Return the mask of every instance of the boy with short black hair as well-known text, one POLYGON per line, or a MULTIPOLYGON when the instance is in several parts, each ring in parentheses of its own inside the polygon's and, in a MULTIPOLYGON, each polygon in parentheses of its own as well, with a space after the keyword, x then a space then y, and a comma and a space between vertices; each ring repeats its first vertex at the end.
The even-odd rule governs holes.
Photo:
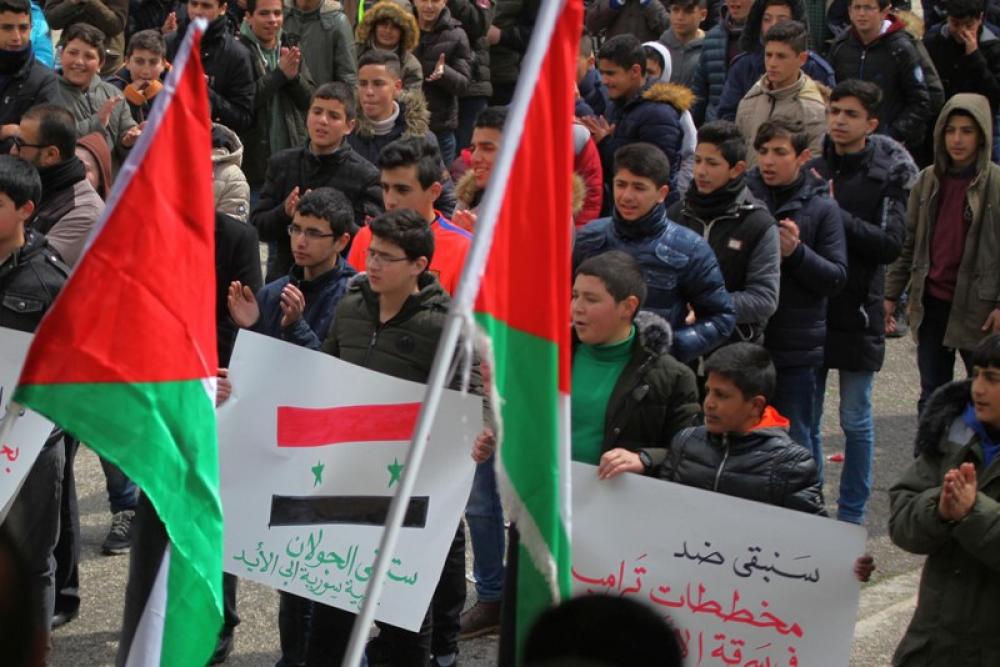
POLYGON ((764 345, 773 357, 778 376, 777 390, 771 402, 791 422, 789 430, 792 438, 810 451, 817 460, 822 455, 811 440, 816 387, 816 369, 822 365, 826 335, 827 299, 840 291, 846 279, 846 243, 838 206, 830 196, 828 183, 802 168, 810 158, 809 139, 801 123, 781 118, 763 122, 754 140, 759 165, 747 176, 749 188, 767 207, 778 222, 780 252, 782 259, 778 307, 765 329, 764 345))
POLYGON ((941 79, 946 97, 962 92, 982 94, 989 100, 994 116, 1000 108, 1000 39, 984 22, 984 0, 948 0, 944 5, 947 17, 946 22, 933 28, 924 38, 926 49, 941 79))
POLYGON ((707 0, 669 0, 670 27, 660 35, 659 40, 669 50, 673 66, 670 81, 690 87, 693 86, 706 33, 700 27, 707 15, 707 0))
MULTIPOLYGON (((764 51, 765 73, 741 100, 736 113, 736 124, 747 139, 754 137, 762 123, 772 118, 787 118, 801 122, 807 135, 809 148, 818 153, 822 147, 822 139, 825 132, 825 100, 817 84, 800 69, 807 60, 808 32, 805 26, 797 21, 784 21, 772 27, 764 37, 764 51)), ((752 168, 756 163, 756 153, 750 152, 748 166, 752 168)))
POLYGON ((889 533, 894 544, 913 554, 926 555, 914 615, 891 663, 899 667, 930 664, 994 664, 1000 655, 1000 638, 993 630, 993 621, 1000 612, 1000 584, 995 560, 1000 552, 997 528, 1000 518, 997 453, 1000 449, 1000 334, 993 334, 979 343, 971 355, 972 379, 943 385, 928 401, 916 435, 916 459, 889 491, 890 501, 889 533))
POLYGON ((353 203, 355 216, 352 234, 365 223, 366 218, 382 210, 381 189, 378 182, 378 169, 355 152, 344 138, 354 129, 356 109, 354 91, 346 83, 335 82, 321 85, 312 96, 306 121, 309 140, 305 146, 287 149, 271 155, 259 201, 251 214, 251 222, 257 228, 261 241, 278 243, 274 259, 268 263, 267 280, 271 282, 286 274, 292 265, 292 252, 284 242, 300 197, 312 189, 327 186, 339 190, 353 203))
POLYGON ((32 24, 32 8, 29 0, 1 0, 0 5, 0 55, 8 64, 10 68, 7 74, 9 81, 4 92, 5 97, 4 104, 0 106, 0 153, 7 153, 13 138, 17 133, 17 126, 23 113, 33 105, 58 102, 59 98, 57 76, 39 60, 31 44, 32 24))
MULTIPOLYGON (((0 295, 4 302, 23 303, 28 298, 37 306, 28 309, 0 308, 0 326, 33 333, 65 283, 70 270, 48 245, 44 235, 26 227, 41 196, 41 181, 35 169, 30 163, 11 155, 0 155, 0 295)), ((33 464, 3 523, 26 564, 28 585, 32 607, 24 612, 31 616, 33 626, 41 631, 40 646, 48 645, 56 595, 54 550, 58 539, 60 522, 61 483, 65 460, 65 450, 61 443, 62 432, 57 430, 48 440, 33 464)))
MULTIPOLYGON (((410 209, 396 209, 380 215, 370 222, 372 238, 367 253, 367 272, 352 282, 337 309, 322 351, 348 362, 414 382, 427 382, 450 305, 450 298, 428 269, 435 253, 435 238, 429 224, 422 214, 410 209)), ((314 605, 307 664, 338 664, 342 661, 355 619, 355 614, 325 605, 314 605)), ((392 665, 426 665, 430 661, 432 621, 430 609, 417 633, 380 623, 380 640, 392 665)), ((460 524, 445 562, 442 578, 463 579, 465 559, 464 529, 460 524)), ((477 394, 481 386, 478 364, 473 362, 471 384, 477 394)), ((456 609, 464 605, 465 586, 457 586, 456 609)))
POLYGON ((595 38, 586 31, 582 36, 580 42, 577 69, 577 85, 579 96, 576 103, 576 116, 580 117, 595 115, 601 116, 605 115, 609 100, 596 65, 595 38))
POLYGON ((880 87, 883 97, 877 116, 880 121, 878 132, 888 135, 907 146, 913 152, 920 148, 930 119, 931 101, 919 53, 906 32, 905 24, 891 12, 890 0, 849 0, 848 10, 851 26, 833 40, 828 58, 838 81, 856 78, 872 82, 880 87))
MULTIPOLYGON (((917 176, 917 168, 904 146, 889 137, 874 133, 878 123, 877 112, 882 95, 873 83, 854 79, 839 83, 831 93, 827 115, 829 131, 822 152, 805 167, 829 183, 832 196, 839 207, 847 245, 847 278, 842 292, 830 298, 827 309, 827 330, 823 363, 817 373, 817 389, 811 437, 818 451, 822 451, 820 424, 829 369, 837 369, 839 380, 839 422, 845 437, 845 456, 838 501, 838 519, 862 524, 871 488, 875 430, 871 397, 876 372, 881 369, 885 353, 884 268, 899 256, 905 233, 907 191, 917 176)), ((822 475, 823 459, 816 461, 822 475)))
POLYGON ((613 176, 615 204, 612 217, 596 220, 577 230, 572 263, 576 268, 586 259, 610 250, 624 250, 638 261, 650 286, 650 295, 645 308, 667 320, 674 330, 673 355, 685 363, 708 352, 727 340, 734 326, 734 309, 712 250, 703 238, 669 219, 664 205, 669 189, 669 161, 657 147, 646 143, 635 143, 623 147, 616 152, 613 176), (662 259, 658 248, 668 248, 672 258, 669 262, 662 259))
POLYGON ((154 98, 163 88, 162 78, 167 69, 166 55, 166 44, 160 30, 144 30, 134 34, 129 41, 126 51, 124 65, 117 73, 108 79, 109 83, 122 90, 132 116, 137 123, 145 123, 151 112, 154 98))
MULTIPOLYGON (((229 286, 227 304, 230 317, 238 326, 312 349, 318 349, 330 327, 336 308, 346 291, 348 282, 357 272, 340 255, 351 239, 349 231, 353 224, 353 207, 343 194, 331 188, 321 187, 307 193, 300 199, 287 232, 295 263, 288 274, 264 285, 255 296, 251 287, 234 280, 229 286)), ((286 665, 304 664, 308 639, 308 626, 314 603, 306 599, 283 591, 279 595, 278 629, 282 656, 280 663, 286 665)))
POLYGON ((780 255, 778 227, 767 207, 752 194, 746 184, 747 154, 746 140, 735 124, 728 121, 713 121, 700 127, 694 159, 694 178, 682 201, 676 203, 667 210, 669 217, 705 238, 713 249, 735 309, 736 325, 730 340, 760 343, 768 320, 777 308, 780 278, 780 255))
MULTIPOLYGON (((646 78, 646 53, 641 42, 632 35, 619 35, 606 41, 599 51, 598 60, 601 76, 611 102, 606 118, 595 116, 582 118, 581 122, 587 127, 600 153, 606 184, 610 186, 616 151, 621 147, 639 142, 652 143, 665 154, 671 165, 680 165, 684 132, 680 116, 694 104, 694 96, 687 88, 673 84, 650 84, 646 78)), ((671 190, 676 190, 676 175, 670 175, 671 190)), ((669 204, 676 199, 677 195, 670 195, 669 204)))
POLYGON ((584 260, 575 272, 571 313, 575 340, 573 364, 572 419, 572 458, 576 461, 598 465, 598 478, 609 479, 625 472, 653 475, 666 456, 666 449, 675 433, 693 423, 699 411, 697 387, 692 371, 669 354, 672 331, 662 318, 640 310, 647 295, 647 286, 639 266, 631 256, 621 251, 611 251, 584 260))

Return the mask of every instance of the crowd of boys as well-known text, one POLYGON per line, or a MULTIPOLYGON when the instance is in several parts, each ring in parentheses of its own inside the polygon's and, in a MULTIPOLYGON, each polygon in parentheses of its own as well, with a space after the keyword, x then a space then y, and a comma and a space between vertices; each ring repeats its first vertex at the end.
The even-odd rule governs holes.
MULTIPOLYGON (((606 479, 631 472, 816 514, 825 514, 820 426, 830 371, 837 371, 845 452, 835 518, 863 525, 872 484, 874 380, 885 358, 886 338, 908 328, 916 343, 920 390, 916 461, 891 491, 893 541, 928 558, 918 608, 893 664, 997 664, 1000 640, 987 626, 1000 592, 1000 481, 1000 168, 994 163, 1000 98, 1000 32, 983 0, 927 0, 926 24, 897 0, 791 0, 589 0, 581 39, 576 84, 573 282, 572 456, 606 479), (952 382, 957 352, 971 380, 952 382)), ((0 153, 0 201, 0 325, 32 332, 77 262, 122 163, 141 136, 188 24, 197 17, 208 21, 201 47, 213 126, 216 202, 220 403, 234 381, 225 368, 238 328, 250 329, 406 379, 424 383, 472 237, 540 0, 250 0, 242 1, 0 0, 0 153), (54 68, 45 58, 53 45, 45 21, 60 32, 54 68)), ((472 446, 477 469, 465 516, 474 556, 477 601, 465 611, 464 529, 457 531, 434 598, 418 633, 385 626, 366 651, 369 664, 455 666, 461 640, 498 631, 503 600, 505 525, 493 469, 494 437, 487 428, 472 446)), ((47 442, 2 527, 27 568, 38 647, 47 652, 52 631, 79 614, 79 524, 73 468, 78 442, 56 430, 47 442)), ((276 616, 283 666, 340 664, 352 616, 283 592, 276 616)), ((103 553, 128 553, 134 531, 157 537, 156 517, 137 487, 110 462, 103 462, 112 519, 103 553)), ((226 617, 212 664, 226 661, 238 622, 235 577, 225 577, 226 617)), ((860 556, 855 574, 867 580, 874 563, 860 556)))

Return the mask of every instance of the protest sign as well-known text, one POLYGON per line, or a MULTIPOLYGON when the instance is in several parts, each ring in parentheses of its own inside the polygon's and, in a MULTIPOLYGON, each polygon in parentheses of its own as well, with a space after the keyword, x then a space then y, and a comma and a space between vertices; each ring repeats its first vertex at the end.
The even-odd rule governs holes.
POLYGON ((797 665, 848 666, 860 588, 853 574, 853 561, 865 551, 865 530, 858 526, 632 474, 599 482, 595 466, 573 463, 573 592, 609 594, 644 601, 669 619, 679 637, 687 666, 793 667, 797 665))
MULTIPOLYGON (((355 613, 363 601, 389 505, 398 484, 425 386, 380 374, 326 355, 242 330, 229 368, 234 393, 219 411, 220 481, 225 523, 224 568, 233 574, 355 613)), ((448 390, 442 400, 375 618, 412 631, 419 629, 468 498, 475 467, 470 455, 473 441, 482 428, 482 399, 448 390)))
MULTIPOLYGON (((16 421, 8 438, 0 444, 0 523, 6 515, 6 510, 33 464, 53 427, 52 423, 31 410, 23 410, 21 415, 16 421)), ((32 334, 0 327, 0 419, 6 414, 7 406, 17 382, 32 339, 32 334)))

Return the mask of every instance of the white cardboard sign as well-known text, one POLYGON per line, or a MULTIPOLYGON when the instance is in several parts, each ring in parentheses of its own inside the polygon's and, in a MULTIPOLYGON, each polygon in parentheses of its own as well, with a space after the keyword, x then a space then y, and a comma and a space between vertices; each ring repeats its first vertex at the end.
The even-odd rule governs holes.
MULTIPOLYGON (((224 570, 239 576, 356 613, 363 602, 390 501, 396 490, 425 386, 377 373, 323 354, 243 330, 239 335, 230 366, 233 394, 218 412, 221 489, 225 520, 224 570)), ((419 629, 468 498, 475 467, 470 455, 473 440, 482 428, 481 398, 446 390, 440 405, 375 618, 409 630, 419 629)))
POLYGON ((598 481, 595 466, 573 463, 573 592, 616 595, 643 601, 668 617, 681 643, 687 667, 716 666, 762 667, 827 666, 848 666, 860 588, 853 574, 854 560, 864 552, 866 532, 858 526, 659 480, 629 474, 607 481, 598 481))

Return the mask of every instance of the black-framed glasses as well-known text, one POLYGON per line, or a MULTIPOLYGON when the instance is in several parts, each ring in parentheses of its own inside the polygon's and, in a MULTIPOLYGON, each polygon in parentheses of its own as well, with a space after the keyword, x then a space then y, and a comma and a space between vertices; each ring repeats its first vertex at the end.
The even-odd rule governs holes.
POLYGON ((366 252, 367 263, 380 266, 390 263, 396 263, 409 260, 407 256, 400 257, 396 257, 371 249, 366 252))
POLYGON ((289 236, 303 235, 310 240, 333 237, 337 235, 333 232, 329 233, 324 233, 312 228, 302 228, 294 223, 288 225, 287 229, 289 236))
POLYGON ((26 147, 35 148, 42 148, 52 144, 33 144, 27 143, 19 136, 15 135, 12 139, 14 145, 19 149, 26 147))

